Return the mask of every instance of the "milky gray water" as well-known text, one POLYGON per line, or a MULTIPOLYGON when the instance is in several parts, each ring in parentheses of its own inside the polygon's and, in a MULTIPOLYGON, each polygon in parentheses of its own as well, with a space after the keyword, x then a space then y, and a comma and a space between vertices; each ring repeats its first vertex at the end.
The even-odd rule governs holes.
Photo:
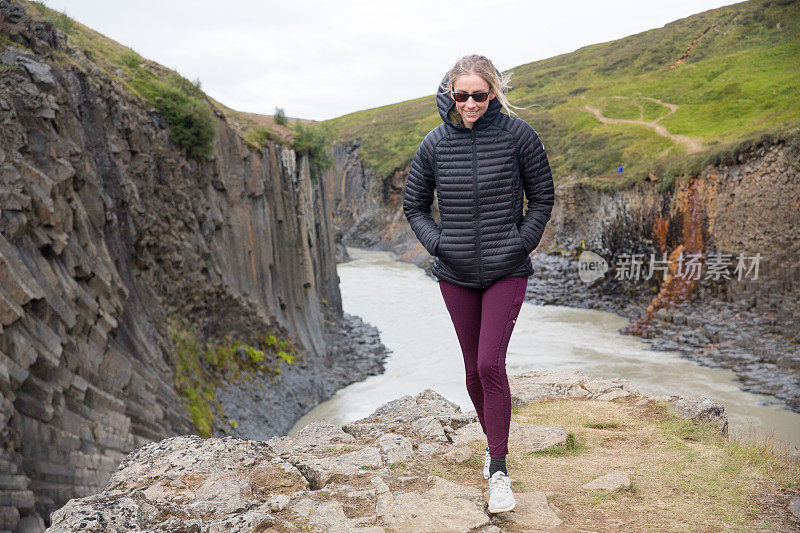
MULTIPOLYGON (((390 252, 377 252, 347 247, 353 260, 337 266, 344 311, 359 316, 379 329, 382 342, 391 350, 384 373, 347 386, 299 420, 288 434, 294 436, 297 430, 312 421, 324 418, 339 425, 365 417, 386 402, 406 394, 412 395, 431 387, 466 411, 474 409, 466 392, 463 361, 457 337, 436 281, 412 264, 396 261, 390 252)), ((646 340, 616 332, 628 323, 627 319, 608 312, 557 306, 538 306, 526 302, 522 306, 509 345, 506 360, 508 374, 534 370, 558 370, 577 369, 588 375, 627 378, 645 394, 680 394, 688 396, 705 396, 726 406, 731 434, 746 430, 761 433, 773 431, 777 437, 796 446, 800 444, 800 414, 791 412, 775 397, 741 391, 731 370, 705 367, 671 352, 650 351, 646 340)))

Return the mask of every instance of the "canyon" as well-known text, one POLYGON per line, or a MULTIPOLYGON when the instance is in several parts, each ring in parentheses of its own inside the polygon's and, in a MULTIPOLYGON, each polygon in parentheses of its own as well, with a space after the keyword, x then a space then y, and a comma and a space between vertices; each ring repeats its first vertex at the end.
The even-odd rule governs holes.
POLYGON ((0 2, 0 209, 0 501, 0 530, 35 530, 71 498, 101 490, 128 452, 146 443, 173 435, 201 433, 201 426, 220 436, 256 431, 264 437, 285 433, 303 413, 344 385, 381 371, 384 355, 375 330, 342 312, 329 212, 323 184, 312 178, 308 157, 276 142, 266 142, 259 150, 248 145, 220 111, 211 105, 214 139, 210 156, 199 161, 173 142, 163 115, 98 66, 89 52, 72 46, 57 27, 36 17, 30 5, 4 1, 0 2), (263 364, 237 381, 215 373, 204 345, 224 350, 244 368, 253 368, 249 353, 264 359, 263 364), (254 408, 242 414, 239 395, 246 389, 254 408), (257 337, 280 348, 255 350, 257 337), (253 389, 266 390, 259 401, 253 400, 253 389), (178 341, 194 350, 181 352, 178 341))
MULTIPOLYGON (((309 157, 276 138, 253 146, 226 110, 204 95, 214 133, 209 154, 198 159, 177 144, 164 114, 126 87, 124 71, 108 68, 92 51, 73 46, 57 25, 36 15, 30 3, 0 1, 0 399, 0 530, 41 531, 58 508, 60 521, 73 520, 63 508, 70 500, 101 492, 133 450, 148 453, 172 436, 180 455, 206 438, 208 450, 238 439, 272 440, 265 461, 279 459, 283 435, 301 415, 345 385, 382 371, 386 352, 375 328, 343 312, 335 264, 347 260, 345 245, 390 251, 430 272, 431 258, 416 240, 401 211, 407 164, 382 177, 361 160, 359 140, 333 145, 334 168, 317 176, 309 157)), ((556 176, 557 196, 552 219, 536 252, 527 297, 532 303, 588 307, 612 311, 632 319, 628 332, 652 339, 653 348, 675 350, 700 363, 734 369, 746 390, 769 393, 800 412, 799 282, 800 138, 788 136, 743 145, 728 157, 666 187, 660 174, 626 188, 603 187, 598 181, 556 176), (675 269, 680 253, 762 258, 757 275, 682 282, 675 269), (626 277, 621 259, 626 253, 670 258, 664 275, 643 279, 626 277), (576 267, 587 250, 606 260, 608 270, 593 282, 583 282, 576 267)), ((301 495, 306 517, 324 519, 325 509, 301 495)), ((304 491, 309 480, 279 461, 277 465, 304 491)), ((452 407, 432 392, 412 402, 452 407)), ((338 429, 324 426, 323 434, 351 441, 338 429)), ((282 497, 264 509, 282 511, 282 497)), ((421 441, 414 449, 442 450, 421 441)), ((442 481, 427 479, 426 491, 442 481)))
MULTIPOLYGON (((800 246, 797 241, 800 216, 800 139, 796 136, 745 144, 720 163, 708 165, 697 174, 677 180, 671 189, 659 189, 659 175, 625 188, 604 187, 596 181, 555 176, 556 201, 540 245, 532 255, 535 273, 529 280, 526 298, 531 303, 582 307, 612 311, 632 320, 626 332, 650 339, 653 349, 674 350, 701 364, 733 369, 745 390, 775 395, 795 412, 800 412, 800 273, 800 246), (579 269, 581 254, 590 250, 605 260, 607 272, 590 282, 581 280, 579 269), (693 255, 705 269, 692 275, 676 276, 679 262, 686 268, 693 255), (665 273, 645 277, 651 255, 664 263, 665 273), (720 275, 708 275, 712 258, 729 262, 720 275), (636 254, 643 261, 637 277, 626 262, 636 254)), ((407 166, 381 178, 360 159, 361 142, 355 141, 334 145, 335 168, 328 173, 326 187, 334 214, 334 230, 346 245, 393 252, 400 260, 412 262, 430 273, 432 258, 414 236, 402 212, 402 198, 407 166)), ((437 199, 434 194, 431 212, 438 223, 437 199)))

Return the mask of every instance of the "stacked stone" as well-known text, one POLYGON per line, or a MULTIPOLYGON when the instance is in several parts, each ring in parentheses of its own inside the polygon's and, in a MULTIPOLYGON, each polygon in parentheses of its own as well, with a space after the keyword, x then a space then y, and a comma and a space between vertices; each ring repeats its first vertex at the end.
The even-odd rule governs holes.
MULTIPOLYGON (((17 521, 37 523, 73 495, 90 493, 103 485, 120 460, 134 447, 176 431, 188 431, 191 426, 170 383, 167 365, 144 349, 125 345, 136 337, 117 331, 121 321, 133 322, 124 316, 129 290, 122 281, 101 232, 111 214, 103 208, 105 197, 81 195, 82 165, 86 151, 77 144, 55 137, 52 126, 45 126, 59 107, 58 73, 34 54, 8 45, 3 52, 2 61, 15 67, 14 74, 1 86, 0 111, 4 124, 0 155, 2 230, 0 237, 0 394, 3 422, 2 439, 5 446, 17 451, 0 460, 4 529, 15 529, 17 521)), ((4 31, 35 48, 45 44, 64 45, 52 28, 33 37, 34 28, 25 24, 18 6, 3 4, 5 22, 18 22, 4 31)))
POLYGON ((44 525, 40 518, 35 512, 35 500, 34 495, 30 488, 30 479, 22 473, 22 469, 19 465, 21 458, 17 453, 2 450, 0 454, 0 490, 0 531, 12 531, 22 525, 30 524, 35 531, 35 525, 44 525), (20 525, 21 517, 23 521, 20 525))

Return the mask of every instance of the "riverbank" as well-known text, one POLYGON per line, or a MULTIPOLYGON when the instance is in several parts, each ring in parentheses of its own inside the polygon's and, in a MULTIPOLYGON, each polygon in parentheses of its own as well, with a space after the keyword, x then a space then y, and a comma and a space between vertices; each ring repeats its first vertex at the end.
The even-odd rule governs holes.
MULTIPOLYGON (((751 299, 726 300, 719 297, 717 288, 713 283, 701 281, 689 299, 655 312, 639 336, 650 341, 652 350, 674 351, 689 359, 705 366, 727 368, 735 372, 745 391, 772 395, 785 402, 790 410, 800 413, 800 349, 797 338, 784 331, 775 315, 759 311, 751 299)), ((626 317, 633 323, 648 315, 647 310, 658 293, 638 286, 634 291, 628 286, 609 280, 591 284, 581 281, 578 275, 576 259, 558 253, 533 255, 536 274, 530 278, 526 298, 529 302, 540 305, 557 305, 604 310, 626 317)), ((623 328, 620 333, 630 334, 623 328)))
POLYGON ((392 400, 362 420, 338 427, 321 420, 308 425, 293 439, 278 436, 264 442, 227 437, 204 439, 194 436, 173 437, 148 444, 129 454, 102 493, 74 500, 53 514, 51 531, 122 531, 191 529, 195 531, 406 531, 410 530, 515 532, 532 529, 563 531, 587 528, 608 530, 729 529, 788 530, 800 524, 792 510, 800 506, 799 468, 790 452, 770 441, 746 442, 729 438, 724 407, 702 398, 642 395, 628 380, 596 378, 575 372, 533 372, 512 376, 512 421, 508 463, 517 502, 515 511, 493 515, 486 514, 487 485, 481 474, 485 442, 472 412, 465 413, 432 390, 392 400))
MULTIPOLYGON (((689 359, 705 366, 730 369, 736 374, 742 390, 754 393, 773 395, 791 411, 800 413, 800 347, 796 338, 783 331, 776 316, 759 311, 751 300, 743 299, 728 301, 719 297, 717 289, 712 282, 700 281, 689 299, 655 312, 638 336, 648 339, 652 351, 674 351, 689 359)), ((644 286, 614 281, 609 274, 593 283, 582 282, 578 273, 576 254, 562 251, 536 252, 532 256, 535 274, 529 278, 526 301, 535 305, 556 305, 606 311, 625 317, 632 323, 644 317, 658 292, 644 286)), ((432 260, 422 254, 394 253, 397 260, 410 262, 422 268, 431 279, 437 279, 431 275, 432 260)), ((630 334, 624 327, 619 333, 630 334)))
MULTIPOLYGON (((347 247, 350 260, 336 265, 345 310, 379 328, 382 342, 393 352, 383 373, 347 387, 303 416, 286 435, 292 436, 313 420, 326 419, 339 426, 366 416, 383 403, 406 394, 414 394, 426 388, 432 388, 465 410, 474 408, 464 386, 463 361, 457 336, 436 282, 413 264, 396 260, 393 253, 347 247)), ((649 350, 650 341, 631 335, 620 335, 619 331, 630 323, 629 319, 607 311, 557 305, 525 305, 517 319, 506 359, 509 374, 540 370, 557 371, 575 369, 594 375, 619 376, 634 381, 645 394, 681 394, 687 396, 703 395, 726 406, 732 432, 738 432, 754 423, 787 442, 800 446, 800 414, 791 411, 773 397, 742 391, 734 371, 701 365, 676 353, 649 350)))
POLYGON ((306 413, 318 404, 330 398, 338 390, 350 384, 383 372, 389 352, 381 341, 379 329, 358 317, 344 312, 342 317, 327 321, 323 329, 328 353, 323 360, 310 364, 300 361, 295 364, 282 365, 280 374, 276 376, 269 372, 246 375, 243 379, 224 379, 224 385, 216 389, 215 396, 222 406, 222 412, 215 411, 213 435, 265 440, 276 435, 283 435, 306 413))

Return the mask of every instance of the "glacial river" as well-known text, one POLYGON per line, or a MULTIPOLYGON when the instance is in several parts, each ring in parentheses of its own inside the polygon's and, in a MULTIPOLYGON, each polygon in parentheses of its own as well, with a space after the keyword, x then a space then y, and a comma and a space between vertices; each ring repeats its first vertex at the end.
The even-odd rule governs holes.
MULTIPOLYGON (((348 248, 352 261, 337 266, 344 309, 348 313, 359 316, 379 329, 382 341, 391 352, 386 362, 385 372, 339 390, 332 398, 316 407, 297 422, 290 432, 290 437, 311 421, 324 418, 339 425, 365 417, 386 402, 406 394, 413 395, 430 387, 467 411, 474 409, 466 392, 462 355, 456 335, 437 283, 416 266, 394 260, 391 253, 348 248)), ((521 309, 509 345, 506 361, 508 374, 534 370, 556 370, 577 369, 585 374, 609 378, 620 377, 628 379, 644 394, 662 394, 703 395, 726 406, 731 434, 746 431, 767 434, 774 431, 774 436, 800 447, 800 414, 789 411, 783 402, 772 396, 749 393, 740 389, 731 370, 701 366, 675 353, 649 350, 647 340, 620 334, 616 331, 628 323, 627 319, 608 312, 559 306, 539 306, 525 302, 521 309)))

